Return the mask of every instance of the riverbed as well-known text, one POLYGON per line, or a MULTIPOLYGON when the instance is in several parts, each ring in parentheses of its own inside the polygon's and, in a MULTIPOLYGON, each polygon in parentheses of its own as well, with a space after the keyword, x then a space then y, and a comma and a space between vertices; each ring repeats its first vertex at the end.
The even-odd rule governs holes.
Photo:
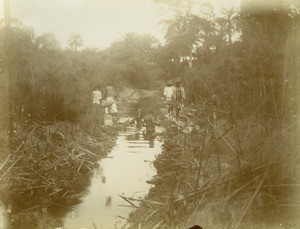
POLYGON ((90 228, 120 228, 126 225, 128 214, 135 209, 134 205, 138 206, 140 202, 132 199, 140 199, 147 195, 151 185, 145 182, 151 179, 156 173, 155 169, 151 163, 160 152, 161 150, 162 141, 157 137, 152 141, 145 140, 143 136, 143 130, 139 131, 131 127, 124 132, 120 133, 116 141, 116 145, 107 157, 99 161, 99 167, 93 173, 91 180, 91 185, 86 189, 85 193, 80 199, 80 203, 65 212, 62 208, 56 210, 61 213, 55 217, 63 217, 63 229, 90 228), (130 203, 120 196, 127 197, 130 203))

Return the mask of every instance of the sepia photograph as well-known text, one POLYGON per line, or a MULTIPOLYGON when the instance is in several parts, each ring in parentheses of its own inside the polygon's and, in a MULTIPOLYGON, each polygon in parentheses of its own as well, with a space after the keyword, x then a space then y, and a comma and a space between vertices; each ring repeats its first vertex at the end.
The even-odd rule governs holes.
POLYGON ((300 131, 299 127, 300 85, 300 0, 0 0, 0 229, 300 229, 300 131))

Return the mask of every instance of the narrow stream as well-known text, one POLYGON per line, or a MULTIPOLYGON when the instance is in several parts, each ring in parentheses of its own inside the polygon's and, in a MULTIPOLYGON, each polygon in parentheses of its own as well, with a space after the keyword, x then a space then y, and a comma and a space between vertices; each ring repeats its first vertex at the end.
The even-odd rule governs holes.
MULTIPOLYGON (((158 137, 152 142, 147 141, 143 139, 142 131, 139 132, 132 128, 128 128, 126 132, 119 134, 116 142, 116 146, 106 158, 99 161, 99 167, 94 173, 92 178, 90 188, 89 186, 86 193, 81 199, 81 203, 73 207, 71 211, 65 215, 63 229, 89 228, 93 229, 108 228, 120 228, 125 224, 130 212, 135 209, 130 204, 120 197, 120 195, 127 197, 138 199, 144 197, 148 192, 151 185, 145 182, 152 178, 156 173, 155 169, 150 162, 154 160, 156 155, 160 153, 162 143, 158 137)), ((138 200, 133 203, 138 205, 138 200)))

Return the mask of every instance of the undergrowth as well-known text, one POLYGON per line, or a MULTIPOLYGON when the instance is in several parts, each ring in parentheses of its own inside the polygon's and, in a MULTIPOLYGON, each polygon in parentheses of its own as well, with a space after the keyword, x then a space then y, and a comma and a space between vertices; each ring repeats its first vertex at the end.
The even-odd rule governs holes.
POLYGON ((292 124, 279 125, 273 120, 263 120, 269 123, 260 124, 258 116, 254 119, 250 117, 233 122, 229 115, 214 115, 211 109, 201 106, 187 110, 179 122, 172 119, 165 119, 161 124, 167 128, 164 138, 163 151, 153 163, 158 172, 154 180, 155 187, 150 190, 149 194, 141 203, 141 207, 130 216, 130 228, 189 228, 195 225, 199 225, 206 229, 211 228, 274 228, 296 223, 299 212, 299 199, 297 195, 299 188, 298 178, 299 156, 297 149, 296 127, 292 124))
MULTIPOLYGON (((0 193, 0 199, 4 203, 7 213, 10 213, 11 227, 14 228, 18 225, 23 225, 23 229, 26 224, 34 222, 40 228, 51 228, 62 225, 42 225, 48 220, 55 224, 62 224, 58 220, 54 220, 48 214, 49 209, 53 206, 62 205, 73 205, 77 203, 80 196, 89 184, 91 171, 98 166, 98 160, 103 157, 111 150, 115 143, 115 138, 119 129, 115 127, 105 127, 95 125, 89 128, 80 124, 61 122, 50 124, 42 124, 35 122, 19 124, 14 123, 12 133, 7 134, 7 131, 1 130, 0 179, 1 184, 0 193), (38 213, 39 217, 35 217, 38 213)), ((26 225, 29 229, 30 225, 26 225)))

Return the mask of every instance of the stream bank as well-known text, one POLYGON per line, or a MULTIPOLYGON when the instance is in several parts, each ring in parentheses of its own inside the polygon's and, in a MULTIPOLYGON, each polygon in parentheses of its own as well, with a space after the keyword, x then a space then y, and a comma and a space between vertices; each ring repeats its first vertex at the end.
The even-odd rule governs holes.
MULTIPOLYGON (((41 123, 29 121, 25 123, 21 124, 14 123, 14 130, 10 135, 1 129, 1 152, 0 159, 1 163, 0 172, 1 185, 0 189, 1 211, 1 226, 5 229, 18 229, 51 228, 62 227, 64 223, 62 214, 60 217, 55 216, 58 209, 67 207, 69 210, 80 203, 82 198, 86 193, 87 187, 91 186, 93 175, 95 175, 95 170, 99 169, 99 159, 105 158, 115 145, 119 131, 124 129, 124 125, 104 126, 95 123, 95 116, 92 109, 83 118, 82 122, 78 123, 54 122, 56 123, 41 123)), ((126 89, 120 96, 120 116, 133 116, 134 112, 133 105, 138 102, 140 98, 146 98, 146 101, 154 101, 151 98, 157 91, 135 90, 126 89)), ((151 107, 148 102, 147 108, 151 107)))
POLYGON ((69 205, 69 206, 77 204, 86 187, 90 184, 91 172, 100 165, 96 162, 107 154, 114 146, 119 127, 106 127, 96 126, 91 134, 89 129, 84 128, 78 124, 64 123, 46 124, 32 123, 25 126, 19 126, 15 125, 15 131, 9 147, 3 146, 8 145, 8 140, 2 143, 5 153, 3 152, 1 160, 3 162, 1 166, 1 181, 0 198, 3 203, 3 207, 2 212, 7 222, 6 228, 20 229, 47 228, 54 228, 62 225, 61 219, 54 219, 50 214, 52 209, 58 206, 69 205))
POLYGON ((129 127, 124 131, 120 132, 117 138, 115 146, 107 156, 99 161, 99 167, 94 170, 90 185, 87 188, 84 195, 80 198, 80 203, 68 209, 57 207, 55 212, 58 217, 63 219, 63 229, 84 228, 126 228, 127 219, 130 212, 139 206, 139 201, 149 192, 150 184, 145 183, 155 175, 156 171, 151 163, 160 152, 162 143, 158 137, 152 143, 144 139, 143 130, 138 130, 133 127, 129 127), (57 215, 58 211, 62 213, 57 215))
POLYGON ((238 120, 234 122, 225 115, 213 115, 212 107, 198 106, 186 107, 179 121, 161 116, 161 125, 167 128, 163 136, 164 142, 162 146, 162 152, 153 163, 157 171, 157 177, 152 181, 155 185, 141 204, 140 208, 130 215, 130 228, 135 229, 141 228, 146 229, 185 229, 198 225, 205 229, 228 228, 263 228, 281 228, 297 228, 299 212, 296 203, 300 203, 297 180, 299 173, 297 162, 299 157, 290 141, 295 133, 295 129, 285 133, 274 130, 262 137, 261 133, 262 129, 257 129, 256 120, 248 118, 238 120))

